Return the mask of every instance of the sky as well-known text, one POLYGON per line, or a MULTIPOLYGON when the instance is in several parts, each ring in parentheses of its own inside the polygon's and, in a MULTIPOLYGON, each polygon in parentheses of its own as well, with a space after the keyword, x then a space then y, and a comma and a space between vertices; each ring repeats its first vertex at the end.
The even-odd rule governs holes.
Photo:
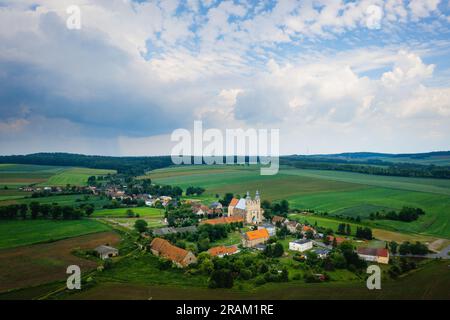
POLYGON ((67 152, 102 155, 154 155, 169 154, 174 143, 170 141, 171 132, 180 128, 192 129, 195 120, 202 120, 204 128, 230 129, 234 128, 279 129, 281 154, 311 154, 368 151, 398 153, 450 150, 450 5, 448 0, 374 0, 348 1, 334 0, 274 1, 165 0, 161 1, 103 0, 0 0, 0 154, 27 154, 37 152, 67 152), (74 17, 73 5, 80 10, 80 28, 73 28, 74 17))

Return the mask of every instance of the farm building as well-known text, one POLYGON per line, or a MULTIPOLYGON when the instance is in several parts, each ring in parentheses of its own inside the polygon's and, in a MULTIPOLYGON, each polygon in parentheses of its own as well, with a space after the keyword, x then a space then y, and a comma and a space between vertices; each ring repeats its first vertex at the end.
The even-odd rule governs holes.
POLYGON ((333 243, 334 239, 336 239, 337 246, 338 244, 339 246, 342 242, 346 241, 346 238, 340 237, 327 236, 328 241, 331 243, 333 243))
POLYGON ((97 253, 100 258, 104 260, 104 259, 111 258, 119 255, 119 250, 113 247, 112 247, 105 245, 100 245, 94 249, 97 253))
POLYGON ((208 252, 211 256, 223 257, 223 256, 235 254, 239 252, 237 246, 228 246, 230 247, 222 246, 218 246, 209 249, 208 252))
POLYGON ((383 248, 358 248, 357 251, 358 256, 362 259, 366 261, 375 262, 383 264, 388 264, 389 262, 389 252, 387 249, 383 248))
POLYGON ((313 245, 313 243, 311 240, 307 239, 300 239, 293 241, 289 242, 289 250, 303 252, 307 250, 312 249, 313 245))
POLYGON ((265 243, 270 237, 268 230, 264 228, 259 230, 249 231, 247 232, 242 235, 242 243, 244 247, 254 247, 259 244, 265 243))
POLYGON ((230 217, 222 217, 213 219, 209 219, 201 221, 201 224, 213 224, 211 225, 223 224, 240 223, 244 222, 244 219, 242 217, 238 216, 234 216, 230 217))
POLYGON ((152 234, 155 236, 160 236, 177 233, 192 233, 197 231, 197 230, 196 226, 188 226, 186 227, 181 227, 177 228, 171 227, 167 227, 155 229, 152 230, 152 234))
POLYGON ((193 263, 197 263, 197 259, 193 253, 184 249, 175 246, 166 240, 161 238, 154 238, 150 245, 150 249, 153 254, 157 256, 160 256, 167 259, 172 261, 176 265, 179 267, 185 267, 193 263))

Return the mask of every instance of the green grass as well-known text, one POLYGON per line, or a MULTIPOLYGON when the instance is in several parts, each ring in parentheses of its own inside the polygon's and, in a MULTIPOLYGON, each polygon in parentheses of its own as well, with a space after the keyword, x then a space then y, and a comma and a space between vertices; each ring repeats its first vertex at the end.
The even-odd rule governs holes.
POLYGON ((135 214, 139 214, 140 217, 151 217, 160 218, 164 217, 164 210, 155 208, 147 207, 137 207, 135 208, 126 208, 106 209, 96 210, 93 215, 93 217, 127 217, 126 212, 131 209, 135 214))
POLYGON ((45 182, 40 185, 57 186, 64 186, 68 184, 82 186, 87 185, 87 181, 90 176, 105 175, 109 173, 115 173, 115 170, 90 169, 86 168, 69 168, 52 176, 45 182))
POLYGON ((311 209, 334 214, 342 214, 355 217, 367 218, 372 211, 398 209, 404 206, 420 207, 426 211, 426 215, 421 217, 416 221, 409 223, 385 220, 370 222, 371 226, 397 231, 430 235, 450 238, 450 180, 378 176, 347 172, 305 170, 282 167, 276 176, 260 176, 258 167, 242 166, 183 166, 152 171, 148 175, 155 183, 177 185, 185 188, 192 185, 205 187, 206 191, 200 198, 210 201, 218 194, 222 196, 227 192, 244 195, 246 191, 254 192, 259 190, 263 199, 274 201, 284 199, 288 200, 292 208, 305 209, 311 209))
POLYGON ((68 184, 73 185, 83 186, 87 184, 87 180, 90 176, 103 175, 116 172, 112 170, 94 169, 71 167, 49 166, 33 165, 11 164, 1 164, 0 169, 0 185, 2 186, 15 187, 33 184, 37 184, 41 186, 64 186, 68 184))
MULTIPOLYGON (((342 279, 346 279, 350 276, 346 270, 333 271, 333 278, 337 280, 325 283, 307 284, 302 281, 291 281, 287 283, 269 283, 253 290, 225 289, 208 289, 194 284, 190 285, 187 279, 179 279, 177 285, 173 285, 164 277, 148 284, 152 270, 157 276, 160 272, 149 266, 149 270, 143 269, 143 275, 139 272, 133 273, 132 280, 120 276, 120 282, 114 278, 107 282, 102 281, 91 289, 79 291, 70 296, 64 296, 60 298, 85 299, 93 300, 100 299, 139 299, 146 300, 150 298, 155 300, 164 299, 172 300, 193 299, 254 299, 258 300, 271 299, 281 300, 288 299, 373 299, 450 299, 448 288, 450 284, 450 274, 448 270, 448 263, 444 261, 431 261, 412 273, 397 280, 386 279, 382 284, 382 290, 368 290, 364 281, 338 281, 342 279)), ((19 294, 25 295, 26 291, 19 294)))
POLYGON ((16 220, 0 221, 0 249, 15 247, 49 241, 52 241, 92 233, 111 230, 107 225, 88 219, 82 219, 80 220, 57 221, 47 220, 16 220))

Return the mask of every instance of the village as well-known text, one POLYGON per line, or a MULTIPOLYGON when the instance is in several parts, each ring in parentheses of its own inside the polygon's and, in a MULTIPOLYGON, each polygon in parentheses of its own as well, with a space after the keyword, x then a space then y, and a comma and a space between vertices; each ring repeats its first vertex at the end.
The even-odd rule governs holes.
MULTIPOLYGON (((212 287, 231 287, 233 280, 223 281, 227 276, 222 275, 229 273, 229 278, 252 279, 257 283, 282 281, 302 277, 307 282, 321 282, 330 280, 330 273, 337 269, 344 269, 361 278, 367 265, 375 263, 388 266, 390 259, 389 245, 374 247, 369 245, 372 236, 370 228, 367 236, 358 230, 355 237, 349 230, 350 225, 342 223, 336 231, 319 225, 312 225, 305 221, 299 222, 286 200, 273 204, 262 199, 262 195, 256 189, 252 196, 249 191, 243 196, 227 193, 221 199, 216 194, 216 200, 207 202, 201 195, 205 190, 200 187, 191 186, 184 190, 176 186, 153 184, 150 179, 139 179, 116 175, 101 177, 93 177, 88 180, 88 185, 83 187, 24 187, 23 191, 32 192, 31 198, 69 194, 82 194, 104 199, 103 210, 110 208, 114 210, 127 209, 128 219, 106 218, 102 221, 137 233, 139 238, 136 242, 141 249, 157 258, 162 269, 173 268, 184 269, 191 274, 203 273, 213 278, 216 273, 219 280, 212 280, 212 287), (144 218, 132 213, 137 208, 156 208, 163 214, 157 226, 148 225, 144 218), (244 268, 235 266, 249 260, 257 266, 244 268), (297 273, 295 268, 303 268, 307 271, 297 273), (224 262, 217 262, 225 258, 224 262)), ((94 254, 109 265, 122 254, 119 249, 106 243, 93 249, 94 254)), ((308 212, 299 212, 300 215, 308 215, 308 212)))
MULTIPOLYGON (((382 265, 389 264, 389 249, 385 248, 373 248, 361 246, 354 246, 355 242, 365 243, 363 240, 347 236, 335 235, 335 231, 306 224, 288 218, 286 214, 268 216, 262 206, 261 195, 257 190, 253 198, 248 191, 245 197, 232 197, 228 204, 224 206, 222 201, 216 201, 207 206, 199 200, 189 199, 180 200, 167 196, 160 196, 155 199, 148 196, 145 206, 160 206, 167 209, 163 223, 167 226, 154 228, 137 228, 141 238, 146 241, 145 249, 160 260, 161 268, 166 269, 171 267, 185 269, 194 274, 206 268, 213 278, 214 271, 227 272, 237 260, 229 260, 223 265, 216 259, 231 258, 241 256, 246 259, 250 256, 259 257, 252 261, 259 266, 267 264, 267 270, 257 270, 264 274, 264 281, 288 281, 288 270, 283 264, 289 261, 305 264, 309 271, 305 281, 310 282, 319 282, 331 280, 327 272, 336 268, 346 268, 361 275, 367 264, 376 263, 382 265), (225 239, 228 244, 211 245, 216 236, 220 239, 225 239), (277 263, 277 259, 282 259, 284 263, 277 263), (230 239, 231 234, 240 236, 230 239)), ((103 245, 95 249, 100 258, 108 259, 119 255, 119 250, 113 247, 103 245)), ((221 284, 219 280, 211 287, 231 287, 226 282, 221 284)), ((116 192, 114 196, 123 196, 116 192)))

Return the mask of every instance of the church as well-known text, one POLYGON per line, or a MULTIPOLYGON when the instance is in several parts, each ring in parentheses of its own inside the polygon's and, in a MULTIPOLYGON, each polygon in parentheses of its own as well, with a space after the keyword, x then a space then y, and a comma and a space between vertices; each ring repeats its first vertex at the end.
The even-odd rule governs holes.
POLYGON ((233 198, 230 203, 228 207, 228 216, 240 216, 244 219, 245 223, 257 225, 263 222, 263 210, 261 209, 261 205, 260 196, 258 191, 257 191, 254 199, 251 198, 248 191, 246 197, 241 199, 233 198))

